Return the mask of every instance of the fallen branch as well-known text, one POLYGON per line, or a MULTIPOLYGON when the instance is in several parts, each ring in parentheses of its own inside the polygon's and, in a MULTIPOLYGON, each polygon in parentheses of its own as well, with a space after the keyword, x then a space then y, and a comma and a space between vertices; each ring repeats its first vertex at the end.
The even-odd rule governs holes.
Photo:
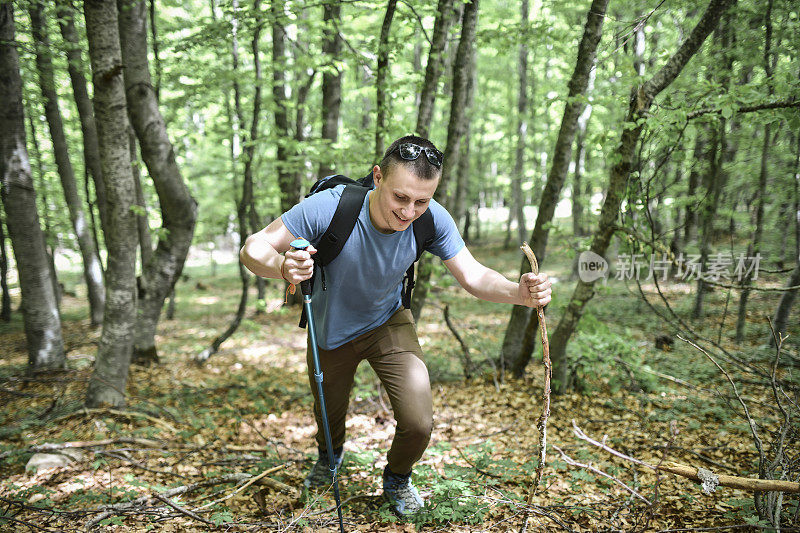
POLYGON ((154 423, 171 432, 176 433, 178 431, 175 427, 161 419, 138 411, 123 411, 115 409, 105 408, 83 408, 75 412, 60 416, 50 421, 52 423, 58 422, 67 419, 80 415, 88 416, 92 414, 106 414, 131 418, 142 418, 154 423))
MULTIPOLYGON (((700 482, 704 482, 707 475, 698 473, 700 469, 672 462, 660 465, 653 465, 627 455, 612 448, 605 443, 606 435, 601 442, 591 438, 580 429, 573 420, 573 431, 577 437, 617 457, 653 471, 662 470, 700 482)), ((775 491, 795 493, 800 493, 800 483, 787 481, 750 478, 711 473, 717 480, 719 485, 727 487, 751 491, 775 491)))

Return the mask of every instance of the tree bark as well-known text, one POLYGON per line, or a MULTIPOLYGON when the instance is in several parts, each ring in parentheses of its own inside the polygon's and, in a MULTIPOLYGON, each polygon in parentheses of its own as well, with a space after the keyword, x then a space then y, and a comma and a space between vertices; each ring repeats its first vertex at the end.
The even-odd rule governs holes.
POLYGON ((0 320, 8 323, 11 319, 11 302, 8 284, 8 258, 6 250, 6 245, 5 222, 0 219, 0 290, 2 290, 2 302, 0 306, 0 320))
POLYGON ((387 79, 389 71, 389 51, 388 40, 393 18, 396 8, 397 0, 389 0, 381 28, 378 49, 376 80, 376 99, 377 109, 375 139, 375 160, 379 162, 382 158, 384 151, 384 139, 387 110, 386 93, 387 79))
POLYGON ((44 243, 37 212, 35 194, 27 152, 22 99, 22 81, 20 76, 19 59, 16 47, 13 3, 0 3, 0 100, 3 104, 0 108, 0 178, 2 185, 2 200, 6 215, 6 223, 15 257, 22 297, 22 312, 30 370, 64 367, 65 360, 60 320, 44 243))
POLYGON ((34 0, 29 7, 32 35, 36 44, 36 61, 45 112, 53 145, 53 152, 72 226, 82 258, 84 275, 90 307, 91 326, 99 325, 103 322, 104 293, 102 269, 78 191, 73 168, 69 156, 54 80, 54 71, 50 54, 52 48, 44 21, 42 4, 34 0))
MULTIPOLYGON (((340 20, 341 2, 337 0, 329 0, 324 3, 323 26, 323 38, 322 49, 327 65, 323 74, 322 89, 322 122, 321 139, 328 141, 326 151, 329 156, 338 140, 338 130, 340 114, 342 73, 336 64, 341 58, 342 40, 338 31, 338 25, 340 20)), ((318 174, 320 178, 334 173, 333 163, 330 157, 326 157, 320 164, 318 174)))
MULTIPOLYGON (((591 251, 602 256, 606 251, 615 230, 615 226, 643 127, 643 121, 655 97, 673 82, 717 25, 720 18, 734 0, 711 0, 706 10, 689 36, 661 69, 642 85, 633 87, 630 95, 629 106, 619 144, 614 155, 616 162, 611 170, 609 184, 601 211, 598 227, 593 237, 591 251)), ((569 370, 566 348, 586 305, 594 293, 594 282, 586 282, 579 280, 550 343, 553 368, 555 391, 560 394, 566 390, 569 370)))
MULTIPOLYGON (((580 97, 586 93, 598 43, 601 37, 604 18, 608 0, 594 0, 589 9, 582 39, 579 46, 575 68, 568 86, 569 90, 567 103, 565 107, 557 140, 554 148, 551 168, 541 198, 536 222, 530 240, 530 244, 539 262, 540 268, 544 264, 549 230, 568 170, 572 147, 579 118, 585 107, 580 97)), ((502 360, 512 362, 515 375, 522 376, 533 351, 538 325, 538 316, 525 306, 513 306, 502 347, 502 360)), ((521 274, 530 271, 530 265, 523 256, 520 269, 521 274)))
POLYGON ((147 39, 147 9, 144 0, 118 0, 120 41, 124 66, 124 79, 130 120, 139 142, 142 158, 152 179, 159 199, 164 236, 159 239, 151 259, 142 269, 139 286, 139 300, 134 337, 134 362, 147 364, 158 361, 155 334, 163 304, 181 273, 193 236, 197 214, 196 204, 184 182, 176 162, 173 146, 168 137, 164 120, 159 110, 149 71, 147 39))
MULTIPOLYGON (((71 0, 56 0, 57 12, 62 38, 66 47, 67 66, 72 86, 74 99, 79 115, 83 140, 83 156, 86 170, 94 185, 97 208, 99 213, 101 229, 105 232, 107 227, 106 203, 105 186, 103 181, 97 133, 92 102, 89 97, 86 83, 80 38, 74 24, 75 11, 71 0)), ((93 218, 92 203, 87 193, 87 201, 93 218)))
POLYGON ((416 134, 427 139, 429 134, 437 88, 443 67, 443 54, 447 40, 448 30, 452 19, 453 5, 453 0, 438 0, 432 39, 427 61, 424 81, 420 95, 416 127, 416 134))
MULTIPOLYGON (((458 165, 461 141, 465 131, 467 115, 465 110, 469 83, 472 75, 470 68, 473 54, 479 4, 479 0, 473 0, 464 7, 461 35, 457 49, 453 71, 453 90, 451 102, 446 145, 439 184, 434 196, 437 201, 446 207, 450 207, 451 199, 448 190, 450 179, 458 165)), ((414 320, 418 320, 427 297, 433 265, 431 257, 426 256, 419 263, 419 270, 412 302, 412 313, 414 320)))
POLYGON ((138 242, 135 215, 131 208, 135 201, 135 188, 131 172, 129 148, 127 134, 128 122, 116 6, 114 2, 99 0, 84 0, 84 11, 94 86, 94 105, 103 175, 106 190, 109 230, 105 236, 108 253, 108 262, 106 276, 106 299, 103 328, 94 370, 87 391, 86 402, 89 407, 107 404, 116 406, 125 404, 125 390, 133 345, 133 333, 136 316, 136 289, 135 270, 136 250, 138 242))

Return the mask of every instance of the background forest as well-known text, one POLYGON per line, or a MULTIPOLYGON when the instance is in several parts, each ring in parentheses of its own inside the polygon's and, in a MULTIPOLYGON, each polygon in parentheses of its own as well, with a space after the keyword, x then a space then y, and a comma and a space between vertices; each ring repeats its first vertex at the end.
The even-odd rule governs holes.
POLYGON ((139 0, 0 0, 0 177, 2 181, 0 352, 0 529, 56 531, 114 527, 117 531, 214 529, 336 530, 331 494, 305 495, 297 490, 316 452, 298 303, 282 281, 255 279, 237 262, 240 242, 298 202, 317 179, 335 172, 357 178, 367 174, 393 139, 412 132, 429 138, 446 154, 436 199, 449 209, 476 258, 514 280, 532 267, 517 247, 526 240, 555 285, 546 313, 473 300, 429 254, 419 263, 413 310, 434 387, 435 434, 414 476, 429 503, 411 523, 399 523, 378 495, 385 448, 395 428, 384 390, 373 374, 360 368, 354 388, 342 490, 348 530, 664 530, 800 529, 800 352, 797 298, 800 276, 800 8, 790 0, 507 2, 492 0, 385 1, 139 0), (550 319, 547 350, 543 344, 544 316, 550 319))

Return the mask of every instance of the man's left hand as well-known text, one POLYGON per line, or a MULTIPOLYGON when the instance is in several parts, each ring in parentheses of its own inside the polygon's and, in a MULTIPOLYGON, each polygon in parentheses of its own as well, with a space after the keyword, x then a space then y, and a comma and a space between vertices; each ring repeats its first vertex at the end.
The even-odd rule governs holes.
POLYGON ((535 275, 532 273, 526 273, 520 279, 518 293, 521 303, 519 304, 529 307, 542 307, 548 304, 551 299, 551 282, 547 274, 542 273, 535 275))

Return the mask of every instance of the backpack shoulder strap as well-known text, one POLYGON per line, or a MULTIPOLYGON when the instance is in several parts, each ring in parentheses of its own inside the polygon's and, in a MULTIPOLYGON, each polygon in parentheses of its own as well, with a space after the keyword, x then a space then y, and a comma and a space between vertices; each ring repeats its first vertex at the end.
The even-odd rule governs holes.
POLYGON ((415 260, 407 270, 401 295, 403 307, 410 309, 412 292, 415 285, 415 265, 425 250, 433 241, 435 234, 435 230, 433 216, 429 208, 420 217, 413 222, 413 228, 416 247, 416 256, 415 260))
POLYGON ((367 193, 368 189, 359 185, 350 184, 345 186, 335 212, 328 227, 321 237, 316 247, 318 251, 314 257, 316 262, 323 266, 327 265, 338 256, 354 228, 367 193))
POLYGON ((435 230, 433 216, 430 209, 427 209, 420 217, 413 222, 413 227, 416 246, 416 257, 415 262, 419 260, 425 249, 432 244, 435 234, 435 230))

